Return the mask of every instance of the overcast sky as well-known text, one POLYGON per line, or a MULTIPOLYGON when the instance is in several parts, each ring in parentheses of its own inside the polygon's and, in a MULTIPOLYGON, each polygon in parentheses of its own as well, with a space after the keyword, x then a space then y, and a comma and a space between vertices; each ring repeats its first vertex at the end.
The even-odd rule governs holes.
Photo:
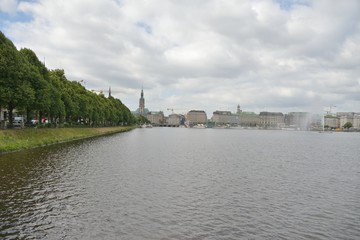
POLYGON ((205 110, 210 118, 214 110, 228 110, 234 112, 239 103, 243 111, 280 111, 284 113, 295 111, 321 112, 334 105, 333 111, 360 111, 360 0, 333 1, 323 0, 156 0, 66 0, 59 1, 39 0, 18 1, 13 0, 0 0, 0 29, 19 48, 31 48, 49 69, 63 68, 68 79, 77 81, 84 80, 86 89, 108 90, 111 85, 113 96, 120 98, 132 111, 138 107, 141 88, 144 87, 145 105, 151 111, 162 110, 167 115, 171 112, 166 110, 173 107, 178 114, 192 109, 205 110))

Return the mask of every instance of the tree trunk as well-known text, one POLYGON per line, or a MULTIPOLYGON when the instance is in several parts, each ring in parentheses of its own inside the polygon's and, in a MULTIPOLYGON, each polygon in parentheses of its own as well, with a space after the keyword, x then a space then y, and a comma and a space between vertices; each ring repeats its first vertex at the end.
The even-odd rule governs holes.
POLYGON ((8 112, 9 126, 9 128, 13 128, 13 112, 14 106, 13 108, 12 104, 9 104, 7 108, 8 112))
POLYGON ((31 125, 31 112, 30 108, 26 108, 26 125, 29 126, 31 125))

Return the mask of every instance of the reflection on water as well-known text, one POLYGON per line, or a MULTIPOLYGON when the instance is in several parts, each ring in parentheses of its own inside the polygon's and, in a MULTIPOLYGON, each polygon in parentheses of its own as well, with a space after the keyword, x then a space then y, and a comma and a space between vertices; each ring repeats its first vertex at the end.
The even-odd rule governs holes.
POLYGON ((360 135, 351 133, 319 134, 312 132, 253 131, 249 130, 152 128, 148 129, 139 129, 126 133, 8 154, 0 156, 0 239, 31 239, 35 238, 58 239, 257 239, 360 239, 360 135))

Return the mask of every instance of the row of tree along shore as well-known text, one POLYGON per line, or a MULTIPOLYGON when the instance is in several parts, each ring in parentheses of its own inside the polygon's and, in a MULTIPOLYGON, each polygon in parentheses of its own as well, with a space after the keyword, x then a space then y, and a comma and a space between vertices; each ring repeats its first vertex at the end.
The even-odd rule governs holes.
POLYGON ((60 69, 50 70, 39 60, 34 52, 30 49, 25 48, 18 50, 12 42, 0 30, 0 109, 6 109, 6 119, 3 120, 3 127, 7 122, 8 128, 13 128, 14 111, 23 116, 27 125, 31 125, 31 120, 37 120, 46 119, 49 126, 75 126, 82 125, 94 127, 105 127, 110 126, 131 125, 137 121, 130 111, 120 100, 110 96, 107 99, 103 94, 98 94, 88 90, 77 81, 71 81, 66 78, 64 70, 60 69))

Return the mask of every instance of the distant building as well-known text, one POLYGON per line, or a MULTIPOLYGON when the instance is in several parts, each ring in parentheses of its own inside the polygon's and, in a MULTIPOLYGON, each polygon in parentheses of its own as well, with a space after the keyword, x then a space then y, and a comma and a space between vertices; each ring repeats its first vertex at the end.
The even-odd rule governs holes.
POLYGON ((324 117, 324 124, 325 128, 327 128, 334 129, 339 128, 340 124, 339 118, 337 116, 333 115, 327 115, 325 116, 324 117))
POLYGON ((213 114, 212 121, 214 122, 215 126, 218 125, 224 125, 228 124, 233 125, 238 125, 240 121, 240 117, 239 114, 233 114, 229 111, 214 111, 213 114))
POLYGON ((179 126, 182 124, 182 115, 176 114, 172 113, 174 114, 170 114, 167 120, 167 125, 170 126, 178 127, 179 126))
POLYGON ((186 120, 187 120, 190 126, 191 126, 198 124, 206 124, 207 122, 207 116, 205 112, 206 111, 201 110, 192 110, 188 112, 186 116, 186 120))
POLYGON ((139 101, 139 108, 134 112, 132 113, 136 116, 140 116, 139 115, 146 117, 149 111, 146 107, 145 109, 145 101, 143 89, 141 89, 141 93, 139 101))
POLYGON ((284 126, 285 125, 285 121, 284 114, 280 112, 260 112, 259 116, 260 118, 260 126, 267 128, 269 127, 272 128, 279 128, 284 126))
POLYGON ((337 117, 339 120, 339 127, 341 128, 348 122, 350 122, 352 125, 354 129, 360 129, 360 122, 359 124, 360 118, 360 113, 350 112, 339 112, 337 113, 337 117))
POLYGON ((158 111, 160 112, 148 112, 146 116, 146 117, 151 123, 151 124, 156 126, 157 125, 161 125, 163 124, 165 120, 164 119, 164 115, 162 111, 158 111))
POLYGON ((354 116, 353 123, 353 127, 354 129, 358 129, 359 131, 360 127, 360 113, 355 113, 354 116))
POLYGON ((260 118, 258 114, 256 114, 253 112, 246 112, 242 111, 239 115, 240 119, 240 125, 244 127, 254 127, 259 126, 260 122, 260 118))

